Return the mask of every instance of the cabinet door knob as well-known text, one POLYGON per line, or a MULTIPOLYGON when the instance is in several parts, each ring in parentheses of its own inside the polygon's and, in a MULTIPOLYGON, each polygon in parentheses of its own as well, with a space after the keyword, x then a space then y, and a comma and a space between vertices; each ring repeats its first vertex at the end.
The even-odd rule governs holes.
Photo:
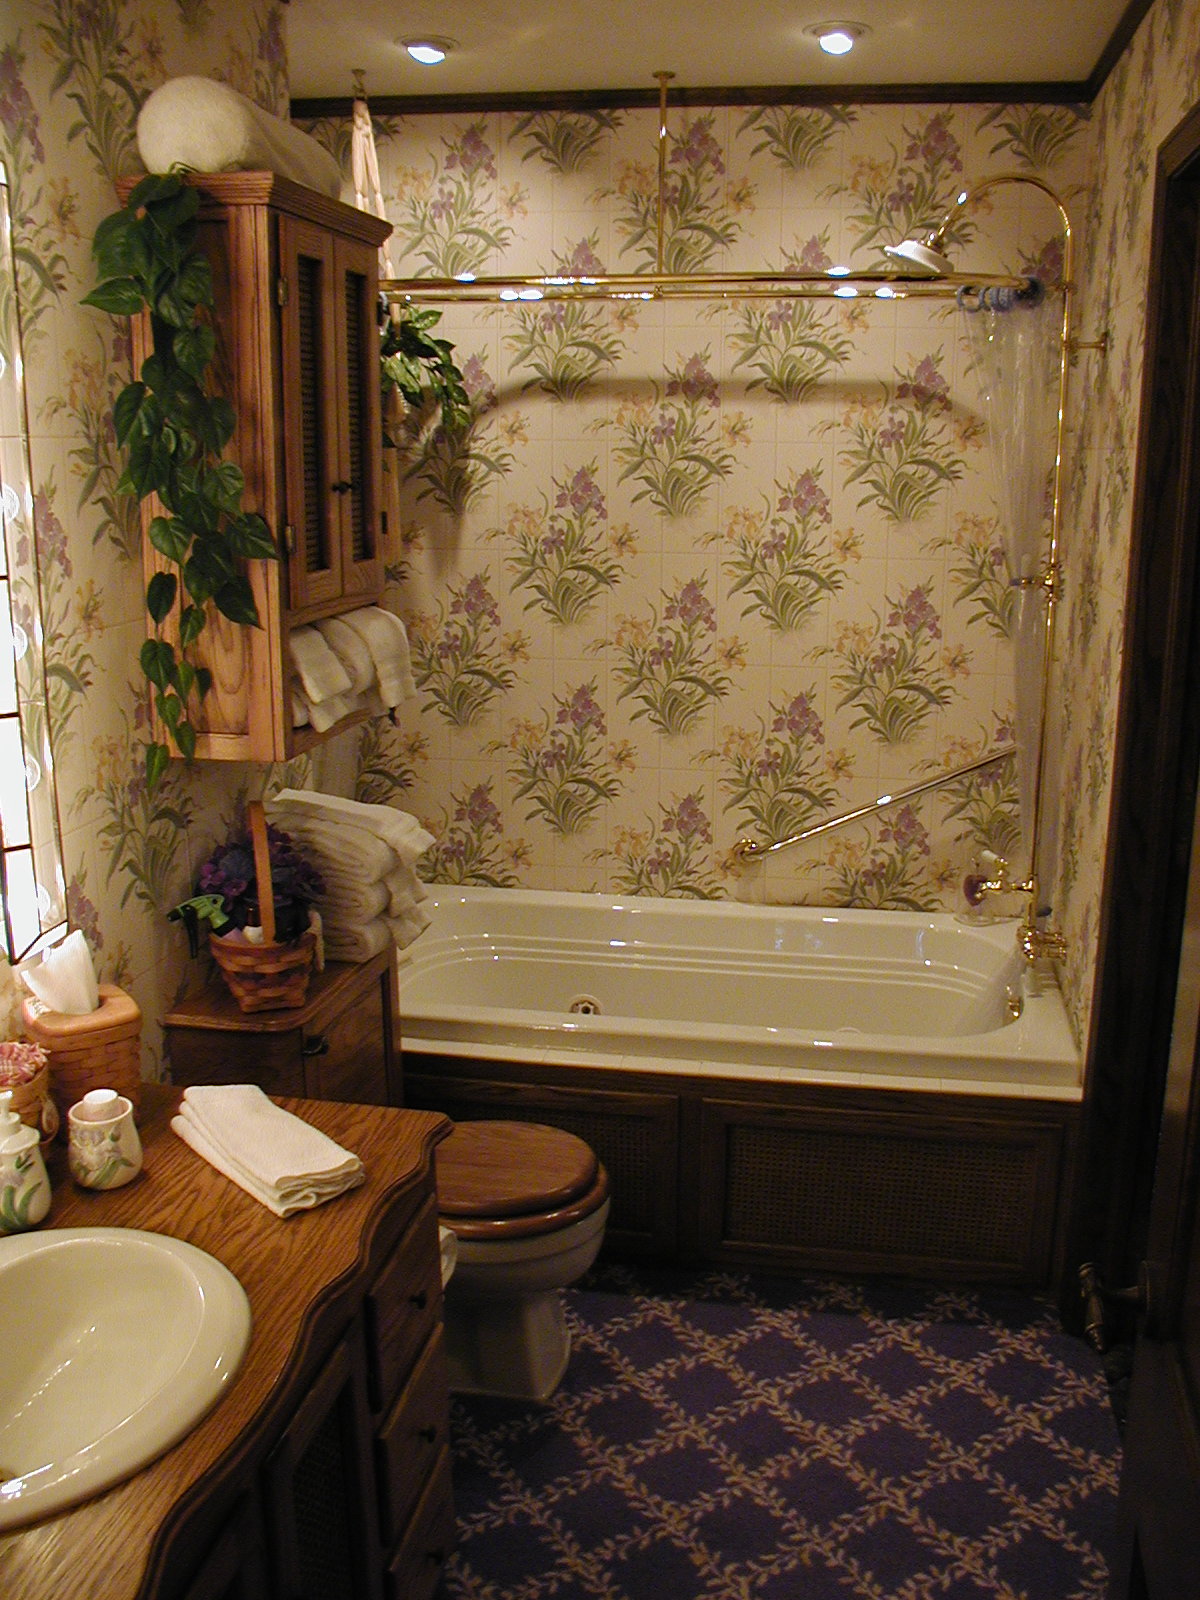
POLYGON ((427 1425, 417 1429, 417 1437, 424 1442, 432 1444, 438 1438, 438 1431, 435 1425, 427 1425))
POLYGON ((352 492, 356 486, 352 480, 339 480, 331 483, 330 488, 333 493, 343 494, 352 492))
POLYGON ((424 1309, 428 1303, 428 1297, 425 1291, 421 1290, 413 1294, 409 1297, 411 1304, 418 1309, 424 1309))
POLYGON ((303 1057, 307 1058, 323 1056, 328 1054, 330 1046, 327 1036, 322 1034, 304 1038, 301 1051, 303 1057))

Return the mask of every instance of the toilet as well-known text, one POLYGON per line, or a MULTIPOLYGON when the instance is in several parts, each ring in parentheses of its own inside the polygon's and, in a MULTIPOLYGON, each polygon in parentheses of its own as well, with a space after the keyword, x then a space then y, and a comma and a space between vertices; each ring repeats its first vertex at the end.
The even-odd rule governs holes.
POLYGON ((541 1124, 490 1120, 458 1122, 435 1149, 439 1224, 455 1233, 457 1262, 446 1286, 444 1314, 450 1389, 505 1398, 543 1400, 554 1392, 566 1368, 571 1345, 560 1291, 588 1271, 599 1250, 609 1209, 607 1174, 589 1146, 574 1134, 541 1124))

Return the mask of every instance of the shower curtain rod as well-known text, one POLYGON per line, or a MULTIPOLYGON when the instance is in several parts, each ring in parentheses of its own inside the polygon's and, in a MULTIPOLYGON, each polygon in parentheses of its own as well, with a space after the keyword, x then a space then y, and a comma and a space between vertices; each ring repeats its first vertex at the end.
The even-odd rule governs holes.
POLYGON ((587 300, 642 302, 672 299, 835 298, 846 300, 868 296, 884 300, 911 298, 948 299, 993 287, 1028 292, 1037 281, 1027 276, 946 273, 936 278, 911 276, 890 272, 826 273, 673 274, 657 273, 585 276, 545 275, 438 279, 425 277, 381 279, 380 290, 389 302, 399 304, 457 303, 508 303, 523 305, 538 301, 587 300))

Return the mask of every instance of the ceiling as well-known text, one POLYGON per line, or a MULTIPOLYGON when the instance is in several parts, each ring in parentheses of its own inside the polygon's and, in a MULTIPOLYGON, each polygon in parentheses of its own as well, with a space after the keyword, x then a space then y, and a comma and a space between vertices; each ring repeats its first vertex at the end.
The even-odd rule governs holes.
POLYGON ((354 69, 363 69, 368 97, 458 97, 655 89, 654 73, 671 70, 677 88, 835 87, 841 85, 1082 85, 1094 75, 1118 29, 1147 8, 1129 0, 1010 0, 969 6, 958 0, 732 0, 291 0, 286 10, 292 100, 344 98, 352 94, 354 69), (830 20, 862 23, 870 30, 845 58, 826 56, 804 28, 830 20), (429 33, 450 37, 458 45, 440 67, 418 67, 397 41, 429 33))

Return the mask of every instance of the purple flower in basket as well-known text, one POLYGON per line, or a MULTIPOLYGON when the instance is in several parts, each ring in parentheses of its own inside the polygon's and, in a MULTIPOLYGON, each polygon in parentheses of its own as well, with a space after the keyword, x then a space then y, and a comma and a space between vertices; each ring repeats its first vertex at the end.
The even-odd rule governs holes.
MULTIPOLYGON (((269 824, 267 835, 278 941, 298 938, 307 925, 309 908, 325 891, 321 875, 299 851, 288 834, 269 824)), ((253 847, 247 832, 217 848, 201 867, 197 884, 198 895, 221 895, 226 913, 238 929, 259 921, 259 905, 253 847)))

